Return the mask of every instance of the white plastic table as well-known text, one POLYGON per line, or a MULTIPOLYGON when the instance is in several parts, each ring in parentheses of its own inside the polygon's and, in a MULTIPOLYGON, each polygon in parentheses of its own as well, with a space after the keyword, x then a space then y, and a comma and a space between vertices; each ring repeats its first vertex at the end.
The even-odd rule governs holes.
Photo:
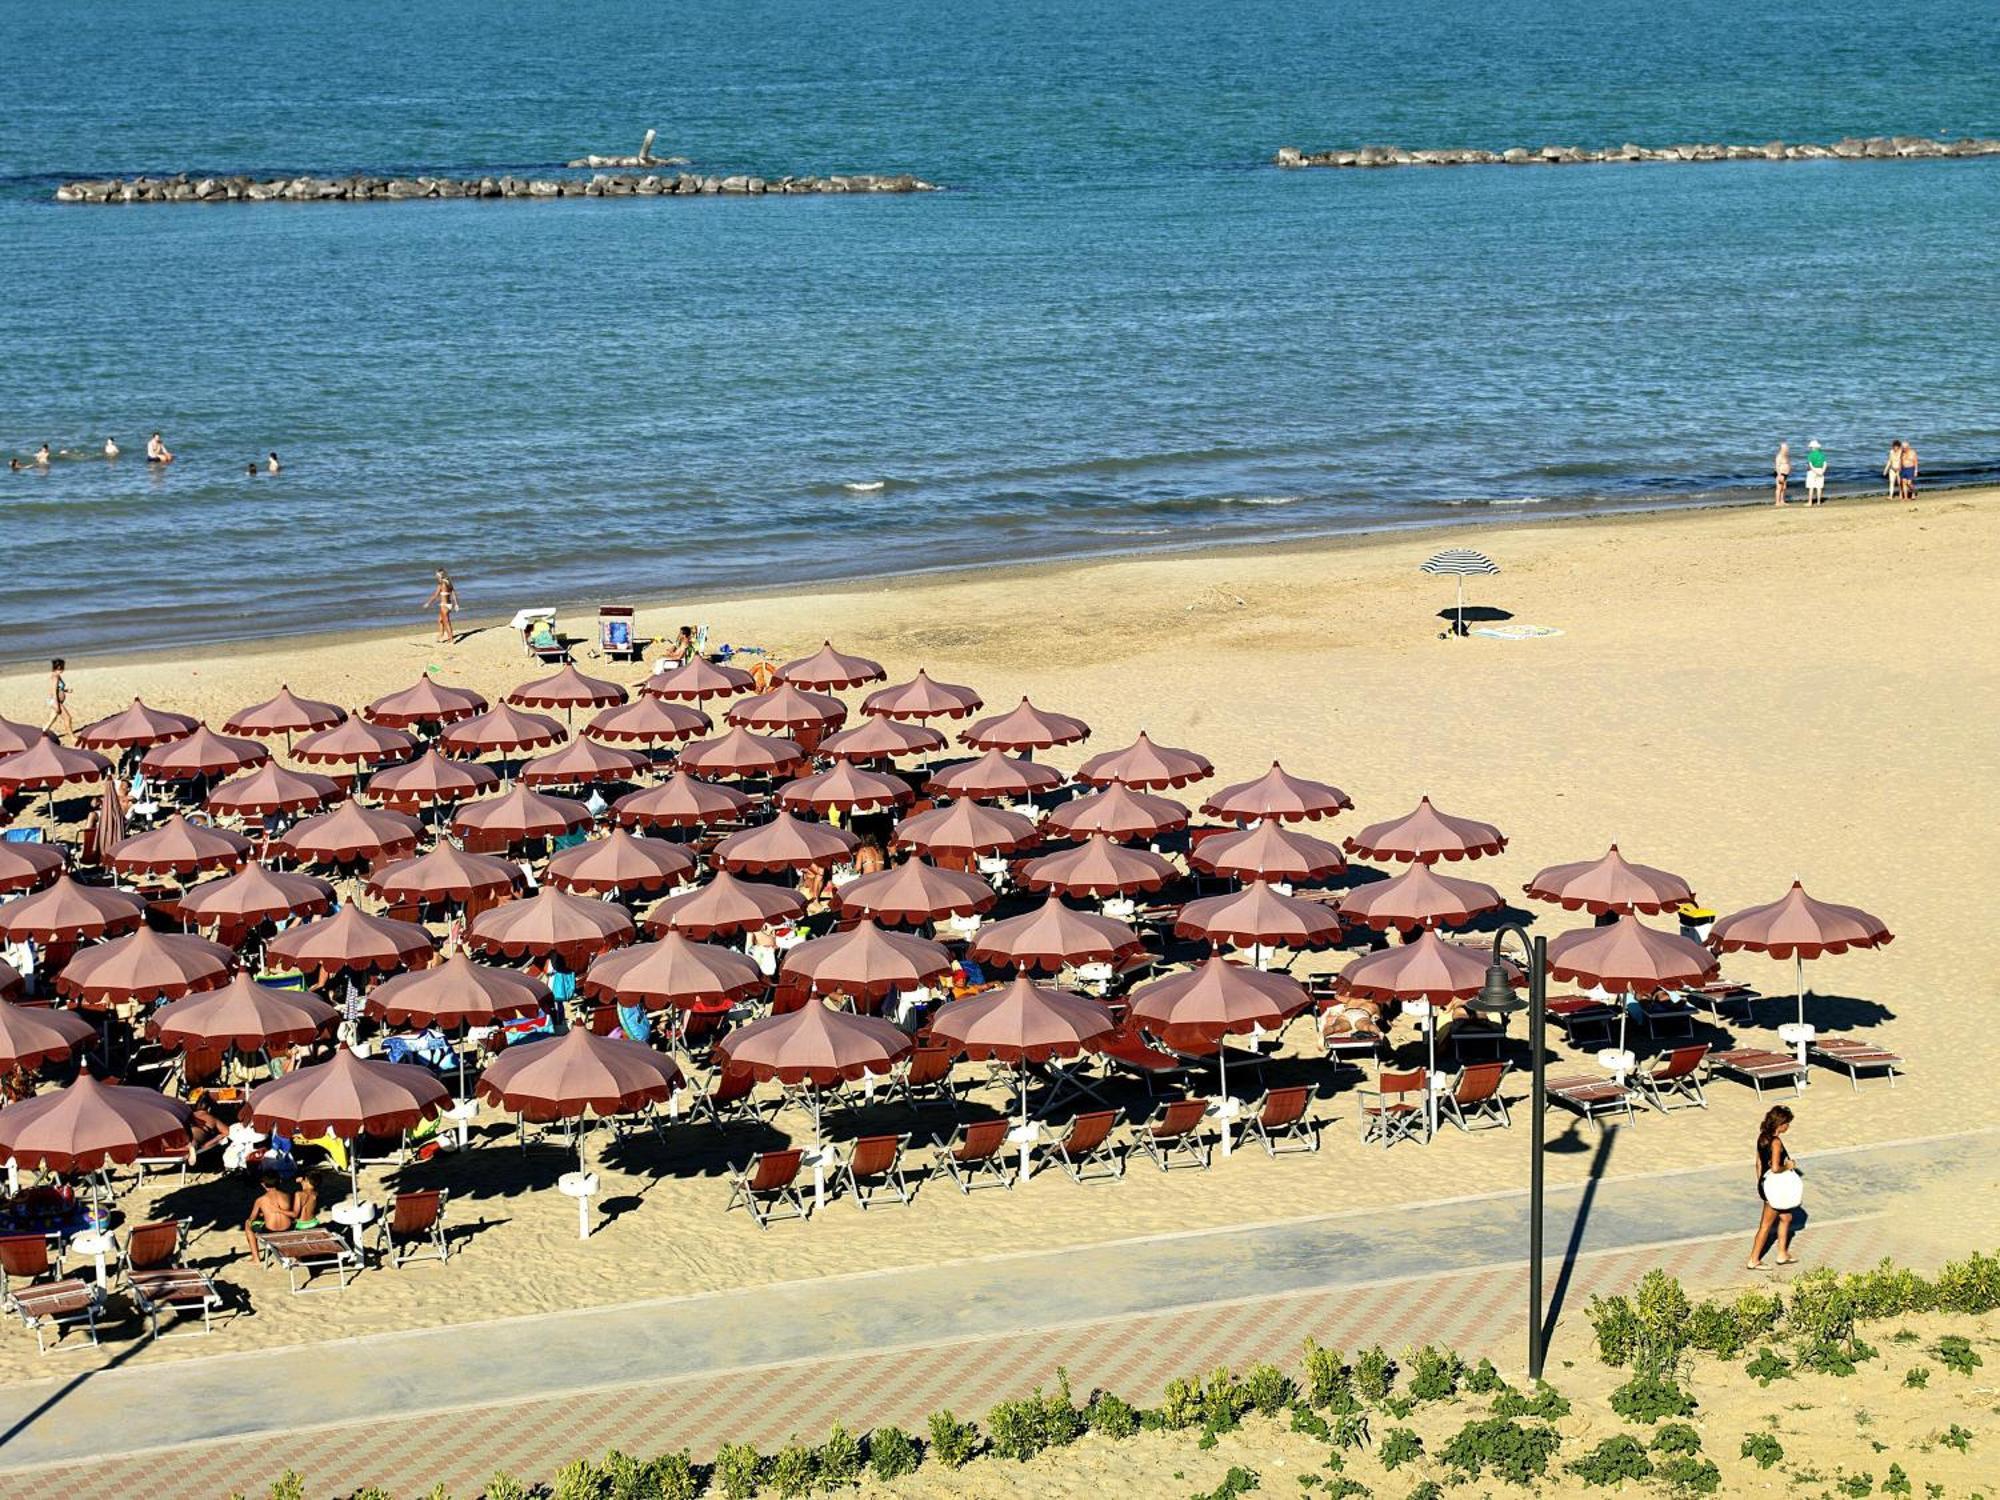
POLYGON ((1816 1036, 1816 1028, 1809 1023, 1792 1022, 1781 1024, 1777 1029, 1778 1037, 1783 1044, 1794 1049, 1798 1061, 1803 1068, 1806 1064, 1808 1048, 1816 1036))
POLYGON ((1595 1060, 1598 1066, 1611 1074, 1615 1082, 1622 1086, 1627 1078, 1636 1068, 1636 1057, 1631 1051, 1614 1048, 1608 1048, 1597 1052, 1595 1060))
POLYGON ((73 1254, 87 1255, 93 1258, 98 1286, 103 1287, 109 1282, 105 1257, 115 1249, 115 1241, 109 1231, 87 1230, 71 1236, 68 1242, 68 1251, 73 1254))
POLYGON ((838 1152, 831 1144, 821 1144, 810 1148, 802 1153, 801 1164, 810 1168, 813 1175, 813 1210, 816 1214, 824 1207, 827 1171, 838 1164, 838 1152))
POLYGON ((1226 1159, 1231 1155, 1233 1147, 1233 1124, 1243 1113, 1243 1101, 1231 1096, 1209 1102, 1207 1114, 1217 1119, 1219 1127, 1220 1154, 1226 1159))
POLYGON ((1031 1174, 1033 1165, 1033 1150, 1041 1138, 1041 1124, 1037 1121, 1032 1120, 1014 1127, 1008 1133, 1007 1140, 1019 1148, 1019 1177, 1022 1182, 1027 1181, 1031 1174))
POLYGON ((558 1180, 558 1189, 565 1195, 577 1200, 579 1207, 579 1239, 587 1239, 590 1233, 589 1210, 589 1200, 597 1192, 598 1180, 596 1173, 573 1171, 563 1174, 558 1180))
POLYGON ((378 1210, 375 1204, 367 1200, 349 1199, 333 1206, 327 1216, 348 1229, 357 1255, 363 1255, 362 1232, 365 1226, 375 1220, 378 1210))
POLYGON ((459 1150, 466 1149, 469 1143, 469 1123, 478 1113, 477 1100, 465 1099, 456 1102, 449 1108, 441 1112, 443 1117, 455 1125, 459 1150))

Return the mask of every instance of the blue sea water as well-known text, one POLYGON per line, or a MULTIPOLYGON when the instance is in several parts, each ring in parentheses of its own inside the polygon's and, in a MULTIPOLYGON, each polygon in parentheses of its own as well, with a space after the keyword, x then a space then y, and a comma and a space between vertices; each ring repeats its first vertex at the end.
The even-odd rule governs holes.
POLYGON ((1984 475, 2000 464, 2000 160, 1283 172, 1267 164, 1276 146, 1829 141, 1848 134, 2000 135, 2000 9, 1953 0, 1413 4, 1374 7, 1281 0, 994 0, 527 4, 107 0, 0 8, 0 451, 70 450, 44 473, 0 474, 7 657, 415 619, 432 565, 451 566, 473 611, 1018 559, 1737 495, 1765 474, 1778 439, 1824 441, 1837 479, 1858 490, 1893 436, 1911 436, 1933 474, 1984 475), (705 172, 915 171, 950 190, 918 197, 96 206, 52 204, 60 179, 148 172, 541 172, 575 154, 631 150, 647 125, 705 172), (156 427, 180 455, 164 474, 138 460, 156 427), (243 465, 276 448, 287 472, 249 480, 243 465))

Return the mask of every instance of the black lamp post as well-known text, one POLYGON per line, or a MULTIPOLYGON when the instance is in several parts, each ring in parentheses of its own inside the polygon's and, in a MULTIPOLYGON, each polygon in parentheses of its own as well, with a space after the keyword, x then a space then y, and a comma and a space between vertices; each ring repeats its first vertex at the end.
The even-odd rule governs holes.
POLYGON ((1529 1013, 1529 1043, 1531 1054, 1531 1159, 1528 1282, 1528 1364, 1530 1379, 1540 1380, 1544 1370, 1543 1231, 1544 1227, 1545 1051, 1547 984, 1547 938, 1531 936, 1518 924, 1506 923, 1494 935, 1492 964, 1488 967, 1477 1009, 1502 1016, 1525 1008, 1515 994, 1502 961, 1503 941, 1510 932, 1520 937, 1528 959, 1529 998, 1525 1005, 1529 1013))

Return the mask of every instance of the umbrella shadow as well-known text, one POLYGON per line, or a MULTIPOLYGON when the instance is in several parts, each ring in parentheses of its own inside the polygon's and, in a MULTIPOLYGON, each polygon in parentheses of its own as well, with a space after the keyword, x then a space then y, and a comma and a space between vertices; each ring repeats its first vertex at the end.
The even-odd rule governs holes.
MULTIPOLYGON (((1821 1031, 1866 1030, 1896 1019, 1896 1013, 1889 1007, 1877 1001, 1850 996, 1821 994, 1808 989, 1805 998, 1806 1018, 1821 1031)), ((1788 1018, 1796 1012, 1796 997, 1768 996, 1766 1005, 1783 1003, 1788 1018)))
MULTIPOLYGON (((1463 618, 1467 623, 1495 623, 1514 619, 1512 611, 1493 606, 1468 604, 1462 610, 1463 618)), ((1437 611, 1436 618, 1451 623, 1459 617, 1460 611, 1454 606, 1448 606, 1437 611)))

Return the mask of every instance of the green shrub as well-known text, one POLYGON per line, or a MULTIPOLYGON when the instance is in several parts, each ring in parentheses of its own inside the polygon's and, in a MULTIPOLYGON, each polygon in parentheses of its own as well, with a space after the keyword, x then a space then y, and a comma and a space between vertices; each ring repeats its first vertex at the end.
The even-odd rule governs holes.
POLYGON ((1640 1373, 1677 1379, 1688 1344, 1691 1307, 1678 1280, 1657 1268, 1643 1276, 1635 1295, 1634 1309, 1638 1332, 1633 1355, 1634 1368, 1640 1373))
POLYGON ((1139 1414, 1135 1408, 1121 1398, 1110 1392, 1099 1391, 1093 1395, 1084 1412, 1085 1421, 1091 1431, 1113 1439, 1122 1439, 1132 1436, 1139 1428, 1139 1414))
POLYGON ((755 1447, 747 1444, 725 1444, 719 1449, 713 1468, 712 1483, 725 1500, 746 1500, 757 1493, 762 1460, 755 1447))
POLYGON ((1838 1375, 1852 1374, 1858 1353, 1854 1329, 1854 1305, 1846 1284, 1833 1271, 1820 1267, 1799 1277, 1792 1287, 1792 1298, 1786 1314, 1786 1327, 1798 1351, 1797 1363, 1802 1368, 1838 1375))
POLYGON ((1872 1473, 1865 1471, 1854 1475, 1843 1475, 1836 1481, 1835 1489, 1838 1494, 1859 1500, 1873 1493, 1874 1482, 1872 1473))
POLYGON ((1216 1434, 1233 1430, 1238 1426, 1241 1414, 1248 1409, 1248 1398, 1228 1367, 1218 1366, 1212 1370, 1200 1393, 1200 1422, 1205 1434, 1211 1438, 1216 1434))
POLYGON ((1160 1425, 1166 1430, 1173 1431, 1185 1430, 1200 1425, 1204 1415, 1203 1394, 1201 1386, 1192 1379, 1178 1377, 1169 1381, 1157 1412, 1160 1425))
POLYGON ((1983 1365, 1983 1358, 1973 1349, 1969 1339, 1959 1335, 1946 1335, 1941 1337, 1931 1351, 1941 1364, 1959 1374, 1969 1376, 1974 1369, 1983 1365))
POLYGON ((1353 1368, 1353 1385, 1358 1396, 1368 1402, 1378 1404, 1388 1397, 1394 1381, 1395 1366, 1384 1350, 1378 1345, 1364 1350, 1357 1359, 1353 1368))
MULTIPOLYGON (((351 1492, 348 1500, 394 1500, 390 1493, 380 1487, 370 1484, 351 1492)), ((440 1485, 436 1487, 437 1492, 442 1492, 444 1486, 440 1485)))
POLYGON ((1310 1337, 1305 1340, 1303 1362, 1308 1397, 1313 1406, 1345 1408, 1351 1405, 1353 1398, 1353 1375, 1340 1350, 1323 1347, 1310 1337))
POLYGON ((646 1465, 647 1481, 652 1488, 642 1492, 656 1500, 694 1500, 701 1492, 702 1482, 688 1452, 682 1451, 658 1455, 646 1465))
POLYGON ((1776 1437, 1767 1433, 1752 1433, 1744 1437, 1739 1452, 1741 1457, 1754 1461, 1760 1469, 1768 1470, 1784 1459, 1784 1449, 1776 1437))
POLYGON ((1409 1359, 1410 1379, 1407 1392, 1411 1399, 1419 1402, 1449 1400, 1456 1396, 1465 1371, 1464 1363, 1455 1352, 1426 1345, 1413 1352, 1409 1359))
POLYGON ((928 1423, 930 1453, 948 1469, 959 1469, 972 1457, 978 1446, 978 1430, 974 1424, 959 1422, 949 1408, 931 1414, 928 1423))
POLYGON ((842 1424, 836 1423, 815 1454, 815 1479, 820 1488, 829 1489, 853 1486, 858 1483, 864 1467, 862 1444, 858 1438, 848 1432, 842 1424))
POLYGON ((1938 1435, 1936 1441, 1940 1444, 1962 1452, 1968 1451, 1973 1435, 1969 1430, 1958 1424, 1952 1423, 1945 1433, 1938 1435))
POLYGON ((1927 1389, 1930 1372, 1927 1366, 1916 1366, 1907 1370, 1903 1379, 1903 1387, 1920 1390, 1927 1389))
POLYGON ((1257 1472, 1233 1465, 1215 1489, 1201 1496, 1197 1496, 1195 1500, 1227 1500, 1260 1488, 1260 1480, 1257 1472))
POLYGON ((1335 1450, 1367 1446, 1370 1440, 1370 1426, 1368 1414, 1363 1410, 1334 1413, 1330 1420, 1329 1442, 1335 1450))
POLYGON ((1466 1480, 1476 1479, 1489 1471, 1496 1479, 1523 1486, 1542 1476, 1560 1444, 1559 1434, 1547 1426, 1524 1426, 1510 1419, 1490 1418, 1466 1423, 1446 1444, 1437 1456, 1466 1480))
POLYGON ((1567 1472, 1575 1475, 1588 1487, 1607 1487, 1619 1485, 1628 1480, 1641 1480, 1651 1477, 1654 1465, 1645 1450, 1637 1440, 1629 1435, 1619 1434, 1603 1440, 1586 1455, 1565 1465, 1567 1472))
POLYGON ((1409 1493, 1404 1500, 1446 1500, 1444 1489, 1435 1481, 1431 1480, 1422 1480, 1409 1493))
POLYGON ((1704 1301, 1694 1305, 1689 1316, 1687 1332, 1689 1345, 1693 1348, 1725 1359, 1735 1357, 1746 1345, 1747 1341, 1737 1318, 1734 1307, 1704 1301))
POLYGON ((1883 1494, 1908 1495, 1912 1494, 1912 1485, 1905 1471, 1896 1463, 1891 1463, 1887 1473, 1880 1486, 1883 1494))
POLYGON ((992 1451, 1003 1458, 1026 1462, 1044 1448, 1038 1401, 1010 1400, 997 1403, 989 1411, 985 1420, 985 1428, 992 1451))
POLYGON ((587 1459, 578 1459, 565 1466, 557 1472, 550 1490, 551 1500, 602 1500, 610 1494, 610 1476, 587 1459))
POLYGON ((1268 1363, 1260 1363, 1246 1373, 1242 1381, 1242 1393, 1250 1408, 1267 1417, 1273 1417, 1291 1403, 1297 1393, 1294 1383, 1277 1367, 1268 1363))
POLYGON ((812 1489, 815 1477, 814 1451, 793 1440, 786 1444, 770 1461, 766 1478, 773 1492, 780 1497, 796 1497, 805 1495, 812 1489))
POLYGON ((1746 1372, 1762 1386, 1768 1387, 1774 1380, 1792 1377, 1792 1362, 1767 1346, 1759 1349, 1754 1357, 1746 1363, 1746 1372))
POLYGON ((1550 1421, 1568 1415, 1571 1410, 1570 1402, 1546 1382, 1538 1381, 1534 1396, 1528 1396, 1505 1386, 1492 1404, 1492 1414, 1501 1417, 1515 1417, 1530 1416, 1550 1421))
POLYGON ((498 1470, 489 1480, 484 1491, 484 1500, 529 1500, 530 1490, 510 1473, 498 1470))
POLYGON ((1620 1294, 1608 1297, 1593 1296, 1587 1310, 1587 1316, 1593 1330, 1601 1360, 1613 1368, 1623 1368, 1631 1363, 1640 1341, 1640 1331, 1636 1313, 1630 1301, 1620 1294))
POLYGON ((1700 1451, 1702 1442, 1699 1432, 1692 1426, 1679 1422, 1664 1423, 1657 1429, 1651 1445, 1654 1451, 1665 1454, 1692 1454, 1700 1451))
POLYGON ((2000 1308, 2000 1258, 1974 1252, 1967 1260, 1946 1263, 1932 1283, 1933 1306, 1938 1310, 1964 1314, 1979 1314, 2000 1308))
POLYGON ((1868 1271, 1851 1274, 1845 1278, 1844 1287, 1856 1317, 1866 1319, 1884 1318, 1904 1313, 1928 1311, 1935 1303, 1936 1290, 1915 1271, 1897 1267, 1887 1258, 1868 1271))
POLYGON ((1326 1494, 1329 1500, 1361 1500, 1372 1495, 1372 1491, 1365 1485, 1349 1477, 1341 1476, 1326 1482, 1326 1494))
POLYGON ((269 1500, 305 1500, 305 1480, 297 1472, 288 1468, 278 1479, 272 1482, 268 1492, 269 1500))
POLYGON ((1424 1448, 1422 1440, 1412 1429, 1395 1426, 1387 1431, 1377 1451, 1377 1456, 1385 1469, 1392 1471, 1408 1463, 1414 1462, 1421 1458, 1424 1448))
POLYGON ((1782 1301, 1777 1295, 1750 1288, 1739 1294, 1734 1305, 1736 1321, 1746 1343, 1773 1333, 1778 1327, 1783 1311, 1782 1301))
POLYGON ((1051 1447, 1067 1446, 1083 1435, 1089 1425, 1085 1415, 1076 1405, 1066 1369, 1058 1366, 1055 1390, 1045 1395, 1037 1388, 1036 1395, 1040 1403, 1044 1443, 1051 1447))
POLYGON ((637 1459, 614 1448, 608 1450, 600 1469, 602 1478, 597 1492, 611 1500, 653 1500, 645 1486, 646 1476, 645 1466, 637 1459))
POLYGON ((1672 1381, 1655 1376, 1638 1375, 1611 1392, 1610 1403, 1614 1412, 1630 1421, 1652 1424, 1669 1417, 1685 1417, 1693 1414, 1697 1404, 1693 1397, 1672 1381))
POLYGON ((870 1468, 878 1479, 887 1482, 914 1472, 920 1465, 920 1456, 916 1444, 909 1434, 894 1426, 877 1427, 870 1433, 867 1445, 870 1468))
POLYGON ((1670 1493, 1681 1495, 1705 1495, 1714 1493, 1720 1488, 1721 1476, 1718 1466, 1712 1461, 1685 1454, 1678 1454, 1660 1461, 1655 1467, 1655 1476, 1670 1493))
POLYGON ((1488 1394, 1504 1389, 1507 1385, 1488 1358, 1482 1358, 1477 1365, 1465 1374, 1464 1389, 1471 1394, 1488 1394))

